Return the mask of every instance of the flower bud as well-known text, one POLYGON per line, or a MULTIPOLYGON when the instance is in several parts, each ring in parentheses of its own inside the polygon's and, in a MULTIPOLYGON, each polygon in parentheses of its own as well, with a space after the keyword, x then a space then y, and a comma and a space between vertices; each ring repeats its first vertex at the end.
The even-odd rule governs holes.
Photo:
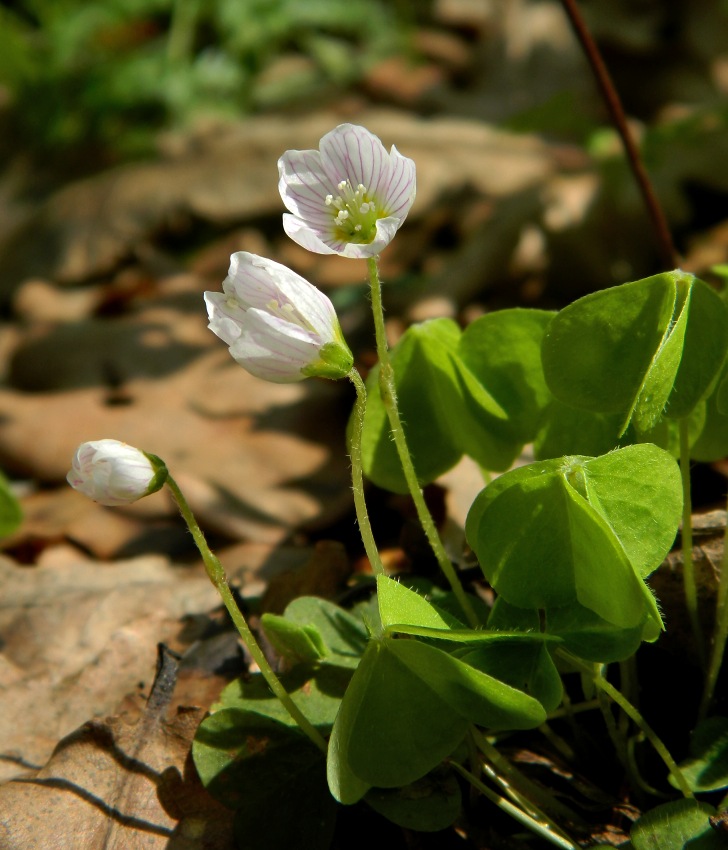
POLYGON ((288 383, 315 376, 336 379, 347 377, 353 365, 353 357, 344 339, 334 307, 326 296, 310 283, 283 265, 247 252, 236 252, 232 257, 228 276, 223 283, 223 292, 205 292, 204 296, 209 316, 209 328, 228 345, 233 358, 254 376, 273 382, 288 383))
POLYGON ((167 468, 160 459, 122 442, 110 439, 81 443, 76 452, 67 479, 72 487, 98 503, 109 506, 116 506, 131 503, 160 489, 167 478, 167 468))

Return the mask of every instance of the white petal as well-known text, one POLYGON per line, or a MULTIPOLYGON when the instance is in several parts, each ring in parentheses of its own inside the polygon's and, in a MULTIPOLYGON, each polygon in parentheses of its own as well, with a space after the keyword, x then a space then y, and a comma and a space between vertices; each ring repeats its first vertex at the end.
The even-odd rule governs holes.
POLYGON ((374 191, 382 208, 391 216, 397 216, 400 220, 400 224, 405 218, 415 199, 416 191, 416 171, 414 161, 401 155, 393 145, 390 157, 390 166, 386 175, 382 174, 381 179, 374 191))
POLYGON ((283 214, 283 228, 287 235, 295 242, 306 249, 315 253, 326 254, 342 253, 326 244, 318 234, 302 219, 290 214, 283 214))
POLYGON ((348 180, 354 188, 360 183, 369 189, 378 184, 382 170, 387 170, 388 156, 380 140, 363 127, 349 124, 342 124, 321 138, 320 147, 322 165, 332 181, 348 180))
POLYGON ((320 152, 311 150, 289 150, 278 160, 279 180, 279 191, 286 207, 289 211, 304 218, 311 216, 325 216, 327 212, 325 201, 327 195, 335 192, 335 187, 323 167, 320 152))
POLYGON ((251 310, 249 314, 250 321, 244 332, 230 349, 231 354, 237 362, 257 377, 276 382, 287 382, 303 380, 301 370, 317 358, 320 345, 315 336, 294 325, 289 326, 283 331, 282 324, 261 311, 251 310))

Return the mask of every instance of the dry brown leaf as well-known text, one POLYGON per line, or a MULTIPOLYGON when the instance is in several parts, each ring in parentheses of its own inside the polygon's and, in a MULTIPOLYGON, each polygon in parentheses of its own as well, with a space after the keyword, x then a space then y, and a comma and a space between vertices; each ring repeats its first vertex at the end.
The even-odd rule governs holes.
POLYGON ((0 775, 6 778, 18 773, 23 764, 42 765, 58 740, 89 718, 110 713, 125 695, 152 681, 156 643, 175 641, 180 631, 180 617, 206 612, 218 603, 217 596, 203 570, 172 566, 165 558, 149 556, 110 565, 78 560, 53 563, 49 557, 42 567, 27 568, 0 557, 0 594, 5 602, 0 611, 0 634, 4 637, 0 662, 0 751, 6 759, 0 762, 0 775))
MULTIPOLYGON (((2 295, 6 298, 21 281, 31 276, 69 283, 108 273, 126 258, 138 254, 141 244, 181 217, 194 217, 224 225, 284 212, 277 188, 276 159, 287 149, 316 148, 322 135, 344 120, 340 114, 323 112, 297 118, 266 116, 219 129, 207 138, 193 140, 189 150, 160 162, 130 164, 68 186, 56 193, 0 244, 0 266, 3 270, 2 295)), ((418 163, 418 200, 411 214, 412 221, 423 215, 439 196, 458 192, 465 186, 499 197, 539 184, 555 171, 551 148, 536 139, 494 129, 476 121, 448 118, 422 119, 397 111, 371 110, 351 116, 354 122, 363 124, 418 163)))
MULTIPOLYGON (((256 380, 233 361, 222 344, 176 373, 157 379, 140 377, 125 384, 126 404, 109 404, 106 389, 80 389, 65 393, 23 393, 0 389, 0 465, 7 470, 53 483, 64 479, 77 444, 86 440, 112 437, 161 456, 182 487, 201 524, 234 537, 278 542, 294 528, 313 521, 326 522, 347 510, 347 470, 342 417, 334 405, 340 390, 332 381, 291 385, 275 385, 256 380)), ((143 513, 164 511, 163 496, 142 501, 128 510, 143 513)), ((165 512, 175 514, 175 508, 169 503, 165 512)))
POLYGON ((203 791, 189 760, 190 745, 196 729, 205 712, 203 708, 178 705, 176 713, 168 711, 175 687, 177 663, 165 652, 148 703, 142 708, 127 701, 128 713, 101 721, 90 721, 60 742, 48 764, 34 775, 0 786, 0 826, 3 850, 28 850, 31 846, 51 850, 173 850, 225 850, 231 846, 232 816, 203 791))

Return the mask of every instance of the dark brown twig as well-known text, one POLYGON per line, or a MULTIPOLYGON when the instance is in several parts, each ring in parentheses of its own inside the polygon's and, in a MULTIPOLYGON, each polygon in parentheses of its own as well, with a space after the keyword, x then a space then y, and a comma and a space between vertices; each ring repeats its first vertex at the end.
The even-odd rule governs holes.
POLYGON ((661 261, 666 270, 676 268, 680 263, 664 213, 655 193, 638 149, 628 127, 623 106, 596 44, 589 31, 578 7, 577 0, 562 0, 563 5, 591 67, 613 122, 622 140, 630 166, 641 193, 655 232, 660 251, 661 261))

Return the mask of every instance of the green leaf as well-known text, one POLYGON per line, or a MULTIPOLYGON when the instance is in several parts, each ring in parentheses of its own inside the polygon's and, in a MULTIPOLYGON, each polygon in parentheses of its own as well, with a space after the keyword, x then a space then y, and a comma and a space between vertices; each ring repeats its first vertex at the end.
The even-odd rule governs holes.
POLYGON ((450 614, 434 606, 422 596, 399 582, 385 576, 377 576, 377 594, 382 625, 386 628, 396 625, 404 625, 423 626, 428 628, 447 631, 454 628, 458 629, 463 628, 463 624, 450 614))
POLYGON ((464 364, 508 415, 502 429, 517 442, 525 443, 533 440, 538 430, 540 421, 552 398, 545 381, 541 359, 541 346, 544 333, 554 314, 547 311, 517 308, 498 311, 482 316, 467 326, 460 339, 458 353, 464 364))
POLYGON ((625 660, 634 654, 645 637, 642 624, 632 628, 621 628, 605 620, 589 609, 577 603, 566 606, 549 609, 545 612, 547 633, 557 635, 563 639, 565 648, 571 653, 589 661, 607 663, 625 660))
POLYGON ((456 657, 479 670, 528 694, 540 702, 547 713, 555 710, 561 702, 563 694, 562 681, 544 641, 536 642, 502 641, 463 650, 455 653, 456 657))
MULTIPOLYGON (((483 466, 490 469, 506 469, 518 453, 519 446, 512 440, 501 437, 497 425, 502 429, 506 419, 506 413, 463 364, 456 353, 461 331, 450 319, 437 319, 410 327, 391 354, 400 412, 420 484, 427 484, 455 465, 464 452, 469 454, 483 466)), ((379 486, 398 492, 408 492, 395 447, 391 438, 389 422, 379 389, 379 367, 374 367, 367 379, 368 396, 362 440, 364 473, 379 486)))
POLYGON ((264 613, 261 618, 261 623, 269 640, 276 651, 285 658, 295 663, 300 662, 314 663, 327 655, 327 649, 317 628, 311 624, 299 625, 291 622, 284 617, 270 613, 264 613))
POLYGON ((683 498, 680 471, 677 463, 667 452, 651 444, 640 444, 626 447, 586 462, 582 468, 588 501, 604 518, 619 540, 633 566, 644 579, 659 566, 674 542, 677 529, 681 519, 683 498))
POLYGON ((643 626, 624 629, 606 621, 592 611, 577 603, 559 607, 544 609, 543 614, 545 633, 540 633, 541 619, 538 610, 519 608, 508 604, 502 597, 497 597, 487 626, 493 629, 510 630, 519 629, 529 634, 539 634, 558 637, 569 652, 590 661, 608 663, 624 660, 634 654, 645 637, 643 626))
POLYGON ((284 614, 286 620, 303 627, 310 626, 315 628, 321 637, 327 653, 321 661, 344 667, 357 667, 366 646, 368 639, 368 632, 362 620, 331 602, 317 597, 297 597, 286 608, 284 614))
POLYGON ((425 682, 397 659, 383 642, 371 641, 341 705, 329 742, 328 771, 329 787, 334 797, 342 803, 355 803, 371 786, 390 787, 404 786, 421 778, 435 767, 455 749, 464 736, 469 722, 425 682))
POLYGON ((477 670, 436 648, 420 641, 383 639, 371 641, 347 691, 336 719, 329 744, 328 775, 331 793, 342 803, 356 802, 370 786, 390 788, 406 785, 424 776, 452 752, 463 738, 470 721, 494 728, 533 728, 545 720, 545 712, 536 700, 477 670))
MULTIPOLYGON (((325 735, 331 729, 342 699, 352 676, 352 669, 324 663, 314 668, 300 665, 280 677, 283 684, 296 704, 315 727, 325 735)), ((226 687, 221 694, 219 701, 211 707, 213 713, 229 708, 250 711, 276 720, 282 724, 297 728, 296 724, 259 673, 247 679, 239 678, 226 687)))
POLYGON ((692 799, 683 799, 661 805, 644 814, 633 826, 631 832, 631 840, 635 850, 719 850, 726 846, 723 837, 713 830, 709 823, 709 817, 715 813, 715 809, 708 804, 692 799))
POLYGON ((678 528, 680 484, 673 457, 653 446, 641 445, 624 448, 599 458, 570 457, 539 462, 505 473, 483 490, 474 501, 466 521, 466 536, 478 557, 487 579, 508 604, 533 609, 560 607, 578 602, 614 625, 628 629, 643 625, 646 618, 661 623, 654 598, 639 576, 654 569, 667 552, 678 528), (649 483, 634 477, 641 468, 653 476, 649 483), (650 540, 639 540, 637 535, 648 531, 650 540))
POLYGON ((300 732, 257 713, 232 708, 221 711, 205 719, 198 729, 192 748, 193 760, 204 786, 218 800, 228 807, 236 810, 235 831, 243 840, 241 845, 252 850, 274 850, 289 846, 311 850, 327 850, 332 839, 337 807, 326 786, 324 755, 300 732), (286 801, 286 817, 280 817, 279 808, 282 794, 286 801))
POLYGON ((447 828, 459 815, 462 802, 460 787, 456 778, 452 771, 437 768, 415 782, 401 788, 393 789, 383 789, 377 788, 369 790, 364 799, 372 808, 394 823, 404 828, 422 832, 433 832, 447 828))
POLYGON ((684 418, 708 392, 724 361, 728 344, 728 313, 722 299, 705 284, 688 273, 673 271, 591 294, 575 302, 556 315, 546 332, 542 352, 544 372, 548 386, 556 397, 566 404, 592 412, 620 414, 622 434, 632 420, 640 430, 647 430, 656 424, 664 410, 672 418, 684 418))
POLYGON ((705 402, 705 416, 701 431, 691 446, 691 458, 699 461, 710 462, 720 459, 728 455, 728 362, 726 362, 716 383, 716 387, 705 402))
POLYGON ((518 607, 511 605, 500 596, 494 602, 487 625, 488 629, 506 631, 517 630, 526 633, 540 633, 541 623, 538 610, 518 607))
POLYGON ((622 414, 601 414, 572 407, 554 398, 551 404, 543 415, 542 425, 534 444, 534 455, 537 460, 554 458, 569 454, 592 456, 598 456, 614 449, 621 443, 619 435, 623 419, 622 414))
POLYGON ((691 790, 700 793, 728 788, 728 717, 711 717, 699 723, 691 736, 690 747, 691 758, 679 766, 691 790))

